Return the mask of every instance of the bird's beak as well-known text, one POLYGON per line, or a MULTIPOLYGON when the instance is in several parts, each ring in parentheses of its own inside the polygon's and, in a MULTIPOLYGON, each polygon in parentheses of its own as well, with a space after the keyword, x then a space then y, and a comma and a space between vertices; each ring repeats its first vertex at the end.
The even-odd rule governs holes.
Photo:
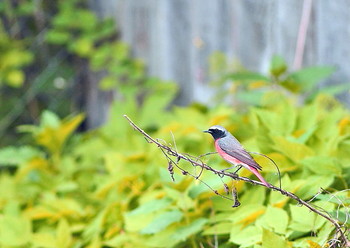
POLYGON ((209 131, 207 130, 202 131, 205 133, 209 133, 209 131))

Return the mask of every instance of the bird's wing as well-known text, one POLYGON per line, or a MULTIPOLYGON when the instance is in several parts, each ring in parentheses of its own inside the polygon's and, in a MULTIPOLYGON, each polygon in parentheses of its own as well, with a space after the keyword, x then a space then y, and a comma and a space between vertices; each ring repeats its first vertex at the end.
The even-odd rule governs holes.
POLYGON ((227 144, 227 142, 220 142, 220 140, 219 139, 218 144, 222 150, 231 156, 235 158, 243 163, 248 165, 258 170, 259 170, 263 169, 261 167, 252 157, 240 144, 239 146, 232 144, 227 144))

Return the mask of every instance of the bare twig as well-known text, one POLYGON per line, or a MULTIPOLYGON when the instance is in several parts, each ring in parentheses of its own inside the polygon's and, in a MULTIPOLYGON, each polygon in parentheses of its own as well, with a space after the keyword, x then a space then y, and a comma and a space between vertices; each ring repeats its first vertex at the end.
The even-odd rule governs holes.
POLYGON ((333 224, 336 230, 336 235, 338 236, 334 242, 335 243, 330 244, 330 247, 350 247, 350 242, 347 238, 341 226, 338 221, 325 213, 321 210, 319 210, 306 201, 301 199, 293 193, 286 191, 281 188, 271 185, 268 187, 262 183, 258 181, 248 178, 239 176, 236 174, 219 170, 214 169, 203 162, 198 158, 192 156, 179 153, 175 150, 170 147, 159 142, 159 140, 153 138, 143 130, 136 125, 127 115, 124 115, 132 127, 144 136, 148 143, 153 143, 159 148, 160 148, 170 164, 170 163, 175 166, 181 171, 183 175, 189 175, 198 180, 199 180, 208 187, 216 194, 228 200, 235 201, 235 199, 232 199, 224 195, 219 194, 217 190, 216 190, 211 187, 197 176, 190 173, 179 166, 178 165, 178 161, 183 160, 189 162, 193 166, 199 166, 203 170, 210 171, 214 173, 223 177, 226 176, 231 178, 234 180, 244 181, 252 184, 268 188, 279 192, 283 195, 295 200, 301 205, 308 208, 311 211, 324 218, 333 224), (175 157, 177 161, 175 161, 170 157, 175 157))

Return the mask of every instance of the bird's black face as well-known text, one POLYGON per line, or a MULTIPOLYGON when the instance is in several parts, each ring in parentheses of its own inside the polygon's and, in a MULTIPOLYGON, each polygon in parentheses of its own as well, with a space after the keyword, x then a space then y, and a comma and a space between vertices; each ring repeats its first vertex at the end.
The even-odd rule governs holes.
POLYGON ((227 130, 220 126, 215 126, 211 127, 207 130, 202 132, 210 133, 213 137, 215 141, 216 140, 220 138, 222 138, 226 136, 226 134, 227 130))

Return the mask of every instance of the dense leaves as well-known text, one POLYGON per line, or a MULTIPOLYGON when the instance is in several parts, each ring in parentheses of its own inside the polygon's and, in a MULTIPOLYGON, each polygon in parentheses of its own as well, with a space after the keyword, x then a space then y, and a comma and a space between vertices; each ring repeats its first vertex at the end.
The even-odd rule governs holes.
MULTIPOLYGON (((266 98, 265 107, 254 107, 244 114, 239 113, 228 107, 205 109, 196 106, 184 108, 175 107, 170 111, 163 111, 176 90, 169 84, 157 89, 145 99, 144 107, 139 110, 131 97, 122 104, 116 103, 111 112, 111 120, 104 127, 86 134, 72 135, 73 132, 84 116, 78 115, 61 120, 51 112, 43 112, 40 126, 22 126, 19 130, 29 132, 33 140, 33 146, 10 147, 0 150, 0 161, 3 166, 11 165, 17 167, 16 174, 2 173, 0 177, 0 205, 2 212, 0 220, 1 245, 5 247, 18 246, 43 247, 190 247, 207 246, 216 242, 221 247, 228 245, 243 247, 297 247, 310 247, 321 246, 332 237, 334 227, 324 219, 291 201, 283 195, 241 182, 234 182, 205 172, 200 178, 224 195, 224 182, 237 188, 241 204, 239 208, 231 208, 232 202, 215 195, 208 187, 191 177, 185 176, 175 169, 175 183, 167 171, 167 163, 161 152, 149 144, 131 128, 121 116, 126 113, 153 136, 172 144, 180 152, 190 153, 197 156, 213 150, 211 138, 200 132, 211 125, 220 124, 226 126, 249 150, 265 153, 276 161, 282 173, 282 187, 305 199, 311 199, 321 188, 329 190, 333 195, 321 194, 311 201, 342 221, 347 221, 348 192, 343 190, 348 188, 349 175, 350 113, 332 98, 320 95, 315 101, 304 106, 295 107, 289 99, 284 98, 276 105, 268 105, 270 99, 266 98)), ((255 157, 262 166, 268 182, 276 185, 278 181, 276 170, 266 158, 255 157)), ((224 168, 228 165, 214 154, 204 159, 209 165, 218 168, 224 168)), ((180 162, 181 166, 192 173, 200 173, 190 166, 180 162)), ((242 175, 249 176, 248 171, 241 170, 242 175)))
POLYGON ((264 103, 263 96, 270 95, 277 91, 290 98, 294 98, 297 102, 302 103, 311 101, 315 99, 319 93, 325 93, 331 95, 336 95, 350 89, 350 84, 346 83, 336 85, 332 84, 319 87, 319 83, 330 77, 335 71, 335 67, 323 66, 316 66, 308 67, 295 71, 291 71, 288 67, 285 60, 279 56, 275 56, 271 59, 269 71, 265 74, 258 73, 247 69, 240 65, 234 64, 230 65, 225 55, 219 52, 213 54, 210 60, 210 71, 212 78, 212 85, 216 86, 221 85, 226 86, 216 91, 216 97, 221 103, 223 98, 227 101, 244 108, 248 102, 248 104, 259 106, 264 103), (229 90, 227 90, 227 85, 230 85, 229 90))
MULTIPOLYGON (((117 87, 121 98, 111 109, 109 122, 100 128, 83 134, 73 134, 84 119, 84 115, 72 115, 62 119, 51 111, 41 111, 39 125, 20 125, 17 131, 31 140, 22 146, 10 146, 0 149, 0 247, 91 247, 286 247, 321 247, 334 237, 334 227, 330 223, 277 192, 220 177, 205 171, 200 178, 212 188, 174 169, 174 183, 169 175, 167 161, 159 150, 146 142, 122 117, 125 113, 146 131, 180 151, 197 156, 214 150, 211 138, 201 132, 216 123, 225 126, 241 141, 248 150, 264 153, 276 161, 282 173, 282 187, 325 210, 342 224, 349 227, 349 204, 350 158, 350 113, 332 98, 315 91, 315 85, 334 71, 328 67, 310 67, 291 73, 282 57, 273 57, 268 76, 242 69, 225 71, 226 76, 222 77, 222 69, 230 67, 225 57, 219 54, 212 70, 219 75, 216 86, 232 82, 229 91, 219 92, 221 103, 223 96, 232 98, 244 104, 246 111, 227 105, 208 107, 200 105, 167 108, 176 93, 176 86, 145 76, 143 63, 130 57, 128 45, 116 41, 113 23, 109 20, 100 21, 77 1, 61 1, 56 3, 57 10, 46 22, 50 24, 43 35, 45 47, 51 46, 60 51, 48 64, 44 61, 43 73, 33 78, 22 103, 18 98, 4 98, 1 104, 11 111, 1 121, 0 130, 4 131, 27 103, 39 92, 53 88, 43 85, 62 79, 57 84, 74 75, 71 65, 62 66, 68 56, 85 61, 93 71, 103 70, 107 75, 99 82, 102 89, 117 87), (232 202, 214 194, 213 189, 225 195, 224 183, 237 189, 241 206, 232 209, 232 202), (251 103, 254 107, 247 108, 245 103, 251 103)), ((0 86, 20 87, 25 81, 24 67, 30 64, 44 49, 34 52, 27 50, 34 36, 27 40, 19 39, 6 32, 1 21, 0 32, 0 86)), ((28 0, 14 6, 8 1, 0 2, 0 9, 8 23, 16 23, 17 16, 32 16, 38 6, 36 2, 28 0)), ((264 176, 271 184, 278 185, 279 179, 274 166, 265 157, 254 157, 262 165, 264 176)), ((202 159, 214 168, 227 168, 227 164, 215 154, 202 159)), ((319 90, 327 93, 336 94, 347 88, 348 84, 319 90)), ((179 166, 196 175, 201 172, 180 160, 179 166)), ((242 176, 251 176, 247 170, 240 170, 242 176)))
POLYGON ((64 116, 68 115, 73 112, 85 111, 92 100, 87 98, 86 92, 96 92, 100 90, 113 90, 118 87, 118 97, 123 97, 124 94, 133 94, 141 103, 143 98, 153 86, 158 84, 159 80, 146 78, 144 63, 140 60, 132 58, 129 46, 124 42, 120 41, 116 26, 112 18, 99 18, 89 7, 88 1, 82 0, 42 1, 29 0, 11 1, 0 1, 0 116, 0 146, 12 144, 12 140, 21 140, 22 137, 15 132, 15 127, 24 123, 37 123, 40 113, 47 109, 64 116))

